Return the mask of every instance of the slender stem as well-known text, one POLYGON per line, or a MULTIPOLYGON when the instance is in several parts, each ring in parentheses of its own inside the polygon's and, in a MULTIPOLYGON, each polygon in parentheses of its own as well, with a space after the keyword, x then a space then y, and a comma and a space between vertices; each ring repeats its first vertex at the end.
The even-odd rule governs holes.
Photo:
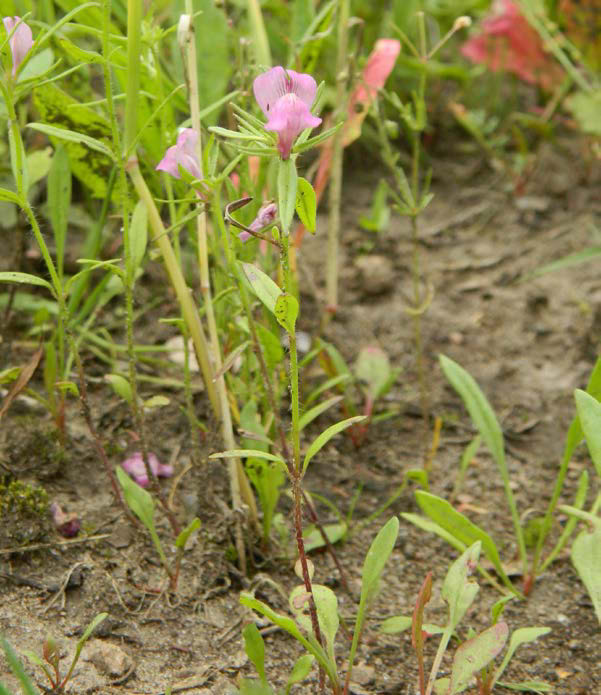
MULTIPOLYGON (((332 146, 332 160, 329 189, 329 207, 326 275, 326 312, 335 313, 338 306, 338 287, 339 263, 338 259, 340 226, 340 215, 343 172, 342 168, 343 160, 343 128, 336 132, 332 146)), ((336 122, 343 118, 346 107, 346 97, 348 77, 348 28, 350 12, 350 0, 339 0, 338 19, 338 44, 336 70, 336 97, 337 111, 335 115, 336 122)))
MULTIPOLYGON (((226 449, 235 449, 236 445, 224 374, 222 372, 222 358, 212 297, 208 257, 207 232, 207 217, 205 205, 197 217, 197 238, 200 284, 201 293, 208 323, 210 342, 210 352, 215 372, 219 374, 216 383, 217 394, 220 410, 222 436, 226 449)), ((186 39, 186 48, 189 96, 192 128, 198 133, 197 154, 201 180, 203 175, 202 137, 200 120, 196 48, 193 31, 188 31, 186 39)), ((245 500, 250 501, 249 508, 255 520, 257 516, 253 494, 241 463, 238 459, 228 459, 228 470, 233 510, 242 510, 241 487, 245 486, 245 500)), ((244 540, 240 516, 235 514, 235 542, 242 572, 246 575, 246 557, 244 540)), ((186 11, 192 22, 192 0, 186 0, 186 11)))

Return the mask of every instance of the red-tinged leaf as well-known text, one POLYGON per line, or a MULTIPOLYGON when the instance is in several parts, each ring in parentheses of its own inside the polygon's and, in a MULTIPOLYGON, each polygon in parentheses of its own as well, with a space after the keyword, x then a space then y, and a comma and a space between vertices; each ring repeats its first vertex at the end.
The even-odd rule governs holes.
POLYGON ((432 572, 429 572, 426 577, 421 587, 417 597, 413 614, 412 629, 412 644, 417 653, 421 653, 425 636, 422 630, 424 609, 431 597, 432 585, 432 572))

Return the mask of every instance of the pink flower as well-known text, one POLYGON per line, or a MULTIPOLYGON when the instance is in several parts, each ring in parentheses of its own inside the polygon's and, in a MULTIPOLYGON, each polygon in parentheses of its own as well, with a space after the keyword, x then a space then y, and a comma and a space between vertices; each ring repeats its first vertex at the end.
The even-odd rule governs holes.
MULTIPOLYGON (((255 219, 248 227, 253 231, 259 232, 263 228, 271 224, 275 219, 277 215, 277 205, 272 202, 264 205, 260 208, 255 219)), ((252 237, 248 232, 243 231, 239 233, 238 238, 243 242, 245 242, 252 237)))
POLYGON ((186 128, 179 133, 176 144, 167 150, 164 157, 156 167, 156 170, 165 171, 177 179, 181 178, 179 172, 178 165, 187 171, 196 179, 201 178, 201 174, 197 156, 197 148, 199 136, 197 131, 190 128, 186 128))
MULTIPOLYGON (((137 484, 144 488, 148 486, 149 481, 141 452, 135 452, 124 461, 121 465, 124 470, 130 475, 137 484)), ((148 453, 148 463, 152 472, 158 477, 169 477, 173 475, 173 466, 161 464, 154 453, 148 453)))
POLYGON ((513 73, 526 82, 533 84, 540 84, 543 88, 550 89, 563 79, 562 71, 546 53, 540 36, 523 15, 514 0, 494 0, 491 14, 481 22, 481 34, 474 36, 464 43, 461 49, 462 54, 474 62, 484 64, 492 71, 504 70, 513 73))
POLYGON ((288 159, 294 141, 303 130, 316 127, 321 123, 321 119, 311 114, 310 109, 315 99, 317 88, 316 82, 310 75, 298 73, 292 70, 285 71, 280 65, 260 75, 254 80, 253 87, 254 95, 268 121, 264 129, 278 133, 278 149, 283 159, 288 159))
MULTIPOLYGON (((31 28, 25 23, 21 22, 14 32, 9 42, 12 58, 12 76, 14 77, 20 64, 33 45, 33 41, 31 28)), ((20 21, 20 17, 16 16, 14 17, 3 17, 3 23, 5 29, 8 35, 20 21)))
POLYGON ((57 530, 64 538, 71 538, 76 536, 81 528, 81 522, 76 513, 65 513, 57 502, 53 502, 50 507, 50 510, 57 530))

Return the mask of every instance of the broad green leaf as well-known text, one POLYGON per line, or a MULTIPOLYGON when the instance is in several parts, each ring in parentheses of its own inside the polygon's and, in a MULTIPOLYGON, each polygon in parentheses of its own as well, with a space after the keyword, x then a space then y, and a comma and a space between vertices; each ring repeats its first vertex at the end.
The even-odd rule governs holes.
POLYGON ((317 209, 316 194, 311 184, 306 179, 299 177, 297 183, 297 188, 295 209, 298 216, 305 228, 312 234, 316 234, 316 213, 317 209))
POLYGON ((187 543, 192 533, 200 528, 201 524, 199 517, 195 517, 188 525, 188 526, 179 533, 176 539, 175 544, 176 548, 184 550, 187 543))
POLYGON ((550 628, 546 627, 529 627, 525 628, 519 628, 512 633, 507 651, 502 662, 496 671, 493 682, 493 686, 501 676, 509 663, 515 652, 522 644, 529 643, 550 632, 550 628))
POLYGON ((384 395, 391 386, 398 373, 391 369, 390 362, 385 352, 379 348, 374 346, 368 346, 360 351, 354 370, 357 377, 364 388, 368 399, 373 402, 384 395))
POLYGON ((51 146, 28 153, 26 158, 27 178, 28 191, 36 183, 40 181, 47 176, 50 170, 53 160, 51 146))
POLYGON ((276 303, 278 298, 284 293, 279 286, 267 275, 262 270, 251 264, 242 262, 241 265, 243 272, 253 291, 272 314, 275 314, 276 303))
POLYGON ((508 636, 508 625, 504 622, 500 622, 461 644, 455 653, 453 661, 449 691, 449 695, 453 695, 460 692, 466 688, 474 674, 488 665, 502 650, 508 636))
POLYGON ((272 370, 284 360, 284 350, 278 337, 262 324, 257 322, 255 325, 257 335, 268 369, 272 370))
MULTIPOLYGON (((305 550, 308 553, 318 549, 322 548, 326 545, 319 529, 314 526, 310 526, 305 529, 303 535, 305 550)), ((330 524, 324 524, 323 529, 328 541, 333 545, 344 538, 348 530, 348 526, 344 521, 330 524)))
MULTIPOLYGON (((207 108, 222 98, 226 91, 233 68, 233 64, 230 58, 230 51, 229 40, 234 38, 225 13, 223 7, 218 6, 213 0, 198 0, 194 7, 195 12, 201 12, 194 20, 195 25, 194 38, 196 42, 196 49, 199 80, 198 84, 200 109, 207 108)), ((214 110, 204 120, 206 125, 213 125, 217 123, 220 110, 214 110)))
POLYGON ((310 654, 305 654, 297 659, 288 678, 286 688, 286 695, 289 693, 291 686, 304 680, 309 674, 313 666, 314 660, 314 656, 310 654))
POLYGON ((426 516, 443 528, 466 546, 470 545, 476 541, 480 541, 485 555, 493 565, 498 574, 506 585, 513 590, 513 585, 504 571, 496 545, 491 536, 459 512, 447 501, 423 490, 417 490, 415 493, 416 501, 426 516))
POLYGON ((265 669, 265 648, 264 641, 257 627, 254 623, 249 623, 242 632, 244 640, 246 653, 248 657, 253 664, 262 683, 267 684, 265 669))
POLYGON ((584 531, 580 533, 573 543, 571 551, 571 557, 575 568, 587 590, 592 602, 598 620, 601 624, 601 518, 591 533, 584 531))
MULTIPOLYGON (((323 637, 325 638, 328 656, 331 662, 335 663, 334 645, 337 632, 339 627, 338 604, 336 596, 332 590, 323 585, 314 583, 312 587, 319 625, 323 637)), ((312 625, 308 607, 308 596, 304 585, 299 585, 291 593, 289 599, 289 605, 297 621, 308 633, 312 633, 312 625)))
POLYGON ((355 416, 339 422, 329 427, 314 440, 309 447, 305 456, 303 464, 303 474, 305 473, 309 463, 314 456, 337 434, 354 424, 365 420, 366 416, 355 416))
POLYGON ((137 270, 140 266, 144 257, 146 250, 148 238, 148 214, 146 204, 140 199, 134 209, 129 230, 129 239, 130 265, 128 272, 130 283, 134 280, 137 270))
POLYGON ((342 396, 335 396, 320 403, 304 413, 300 418, 299 423, 299 430, 301 431, 316 418, 328 409, 342 400, 342 396))
POLYGON ((578 90, 566 99, 566 105, 577 121, 582 131, 593 135, 601 135, 601 124, 599 118, 599 113, 601 110, 601 90, 597 90, 587 92, 583 90, 578 90))
POLYGON ((449 607, 449 624, 446 628, 453 631, 461 620, 473 602, 479 590, 479 586, 476 582, 469 579, 479 560, 481 545, 479 541, 469 547, 451 566, 448 571, 443 584, 441 595, 449 607))
POLYGON ((56 148, 48 175, 47 190, 47 197, 50 220, 52 225, 56 248, 57 266, 60 278, 62 277, 64 262, 64 253, 67 231, 69 213, 71 202, 71 173, 68 154, 66 148, 61 144, 56 148))
POLYGON ((56 296, 52 285, 47 281, 42 278, 26 273, 11 271, 7 271, 3 272, 0 272, 0 282, 11 282, 23 284, 29 284, 47 288, 55 296, 56 296))
POLYGON ((575 398, 580 422, 596 472, 601 479, 601 405, 595 398, 584 391, 580 390, 575 390, 575 398))
POLYGON ((299 304, 297 300, 293 295, 286 293, 282 293, 277 297, 274 310, 275 317, 280 325, 291 335, 295 330, 295 325, 299 310, 299 304))
POLYGON ((286 160, 279 160, 278 165, 277 185, 278 195, 278 206, 282 228, 285 235, 289 233, 296 205, 297 187, 297 175, 296 164, 293 157, 290 157, 286 160))
POLYGON ((279 456, 268 453, 263 451, 251 449, 237 449, 235 450, 229 450, 212 454, 211 454, 208 459, 228 458, 248 458, 252 457, 280 463, 285 466, 284 460, 279 456))
POLYGON ((437 535, 459 551, 462 552, 466 549, 466 544, 458 540, 458 539, 436 523, 425 517, 410 513, 401 513, 401 517, 423 530, 437 535))
POLYGON ((240 683, 240 687, 238 691, 232 691, 238 695, 274 695, 274 692, 270 685, 255 679, 243 678, 240 683))

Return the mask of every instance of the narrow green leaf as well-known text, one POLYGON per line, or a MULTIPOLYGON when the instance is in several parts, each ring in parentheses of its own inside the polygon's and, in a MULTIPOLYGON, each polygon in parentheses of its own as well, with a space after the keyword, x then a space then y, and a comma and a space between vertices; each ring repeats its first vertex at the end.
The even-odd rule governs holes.
POLYGON ((502 662, 496 671, 492 685, 496 683, 503 673, 517 649, 523 644, 534 641, 540 637, 550 633, 550 628, 546 627, 528 627, 526 628, 519 628, 512 633, 507 651, 502 662))
POLYGON ((547 683, 540 681, 524 681, 517 683, 500 682, 499 680, 498 685, 503 688, 510 690, 521 692, 545 693, 549 693, 553 692, 552 687, 547 683))
POLYGON ((105 620, 108 616, 108 612, 103 612, 96 615, 88 625, 80 638, 77 643, 76 651, 79 653, 97 626, 105 620))
POLYGON ((242 632, 244 640, 246 653, 248 657, 253 664, 262 683, 267 684, 264 659, 265 659, 265 648, 264 641, 257 627, 254 623, 249 623, 242 632))
POLYGON ((242 262, 241 265, 244 274, 250 285, 252 290, 268 309, 271 313, 275 314, 275 309, 277 300, 283 293, 276 283, 267 275, 263 271, 251 264, 242 262))
POLYGON ((297 181, 297 188, 295 209, 298 216, 305 228, 312 234, 316 234, 316 215, 317 207, 316 194, 311 184, 306 179, 299 177, 297 181))
POLYGON ((320 403, 304 413, 300 418, 299 423, 299 430, 301 431, 316 418, 328 409, 342 400, 342 396, 335 396, 320 403))
POLYGON ((496 462, 499 467, 505 467, 505 457, 502 431, 495 414, 487 399, 476 382, 470 374, 458 364, 445 356, 441 354, 440 361, 443 372, 453 387, 461 397, 471 417, 481 434, 496 462))
POLYGON ((15 204, 21 207, 22 203, 21 198, 14 192, 4 188, 0 187, 0 200, 10 202, 15 204))
POLYGON ((47 197, 50 220, 52 225, 56 248, 58 276, 62 278, 64 265, 64 252, 66 240, 69 213, 71 202, 71 170, 67 150, 61 143, 55 150, 48 176, 47 191, 47 197))
POLYGON ((133 481, 120 465, 116 467, 116 474, 123 491, 126 502, 135 515, 139 518, 148 530, 155 528, 154 523, 154 502, 150 493, 133 481))
POLYGON ((399 522, 397 517, 392 517, 380 530, 371 545, 365 559, 362 571, 361 601, 368 601, 372 599, 376 592, 382 572, 395 545, 399 529, 399 522))
POLYGON ((449 634, 455 629, 473 602, 479 590, 478 584, 470 578, 479 560, 481 545, 478 541, 465 550, 462 554, 450 567, 444 580, 441 595, 449 607, 449 623, 447 627, 449 634))
POLYGON ((4 272, 0 272, 0 282, 13 282, 23 284, 29 284, 47 288, 51 292, 53 296, 56 296, 52 285, 47 281, 37 276, 26 273, 11 271, 6 271, 4 272))
POLYGON ((199 517, 195 517, 188 525, 187 527, 180 532, 176 539, 175 544, 176 548, 184 550, 187 543, 192 533, 200 528, 201 524, 199 517))
POLYGON ((39 691, 34 686, 31 680, 25 671, 22 663, 8 642, 4 638, 0 638, 0 644, 4 652, 5 657, 13 674, 19 681, 23 690, 24 695, 39 695, 39 691))
POLYGON ((26 125, 28 127, 52 137, 55 137, 60 139, 85 145, 91 149, 100 152, 108 157, 113 161, 116 161, 112 151, 105 143, 90 136, 70 130, 42 123, 33 122, 26 125))
POLYGON ((290 157, 286 160, 279 160, 278 165, 277 185, 278 195, 278 206, 282 228, 285 235, 289 233, 296 205, 297 187, 297 174, 296 165, 294 158, 290 157))
POLYGON ((472 544, 476 541, 480 541, 485 555, 493 565, 496 571, 506 585, 514 591, 513 585, 504 571, 496 545, 490 535, 459 512, 447 501, 423 490, 417 490, 415 494, 416 500, 422 510, 429 518, 456 538, 463 544, 467 546, 472 544))
MULTIPOLYGON (((309 526, 304 530, 303 535, 305 550, 308 553, 325 547, 326 544, 319 530, 313 526, 309 526)), ((348 529, 347 525, 344 521, 328 524, 324 524, 323 529, 328 541, 333 545, 341 540, 346 536, 348 529)))
POLYGON ((364 421, 367 418, 364 416, 355 416, 336 423, 329 427, 316 438, 311 444, 305 456, 303 464, 303 474, 305 473, 309 463, 311 460, 334 436, 350 426, 356 423, 364 421))
POLYGON ((292 685, 302 682, 309 674, 313 666, 315 659, 313 655, 309 654, 305 654, 297 659, 288 678, 286 688, 286 694, 288 695, 290 689, 292 685))
POLYGON ((129 255, 130 265, 128 272, 130 282, 133 282, 137 270, 140 266, 144 257, 146 250, 148 238, 148 212, 145 203, 140 199, 134 209, 129 230, 129 255))
POLYGON ((285 465, 284 460, 279 456, 258 450, 250 449, 238 449, 234 450, 229 450, 212 454, 208 457, 209 459, 228 458, 248 458, 252 457, 280 463, 285 465))

